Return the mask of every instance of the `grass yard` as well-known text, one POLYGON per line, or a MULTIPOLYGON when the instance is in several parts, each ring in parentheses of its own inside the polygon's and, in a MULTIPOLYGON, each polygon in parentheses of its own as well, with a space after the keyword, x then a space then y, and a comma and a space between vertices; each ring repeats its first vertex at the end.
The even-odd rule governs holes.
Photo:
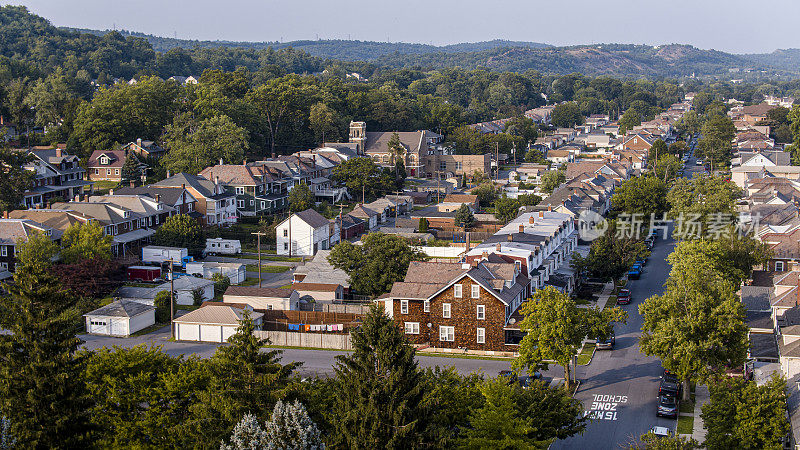
POLYGON ((247 278, 245 281, 240 283, 239 286, 253 286, 258 284, 258 278, 247 278))
MULTIPOLYGON (((282 273, 287 271, 291 268, 287 266, 278 266, 262 265, 261 270, 262 273, 282 273)), ((246 267, 246 271, 253 272, 259 272, 258 264, 247 264, 246 267)))
MULTIPOLYGON (((266 255, 262 254, 261 258, 263 262, 264 261, 292 262, 301 262, 303 258, 299 257, 278 256, 272 255, 266 255)), ((237 257, 243 259, 247 259, 258 260, 258 255, 243 254, 241 255, 237 255, 237 257)))
POLYGON ((595 348, 595 343, 590 343, 583 346, 581 353, 577 357, 577 365, 585 365, 589 364, 593 355, 595 348))
POLYGON ((170 325, 167 323, 157 323, 153 325, 152 325, 137 332, 132 334, 131 337, 133 337, 142 336, 158 330, 164 327, 170 325))
POLYGON ((692 434, 693 428, 694 416, 679 416, 677 423, 677 431, 676 429, 677 434, 692 434))
POLYGON ((693 413, 694 411, 694 402, 692 401, 684 401, 680 403, 680 412, 683 413, 693 413))

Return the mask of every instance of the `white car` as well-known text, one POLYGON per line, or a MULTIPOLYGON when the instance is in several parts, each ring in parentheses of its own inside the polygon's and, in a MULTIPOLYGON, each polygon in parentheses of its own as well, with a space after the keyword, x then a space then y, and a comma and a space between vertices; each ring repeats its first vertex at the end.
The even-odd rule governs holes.
POLYGON ((666 437, 670 436, 670 430, 666 427, 655 426, 651 428, 650 432, 657 436, 662 437, 666 437))

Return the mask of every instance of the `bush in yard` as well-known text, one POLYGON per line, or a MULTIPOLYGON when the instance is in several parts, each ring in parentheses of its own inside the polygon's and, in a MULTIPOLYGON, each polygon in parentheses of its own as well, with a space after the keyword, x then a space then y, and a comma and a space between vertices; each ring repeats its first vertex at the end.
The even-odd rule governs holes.
POLYGON ((154 300, 154 305, 156 308, 156 323, 166 323, 170 322, 170 309, 171 295, 170 291, 165 290, 158 293, 154 300))

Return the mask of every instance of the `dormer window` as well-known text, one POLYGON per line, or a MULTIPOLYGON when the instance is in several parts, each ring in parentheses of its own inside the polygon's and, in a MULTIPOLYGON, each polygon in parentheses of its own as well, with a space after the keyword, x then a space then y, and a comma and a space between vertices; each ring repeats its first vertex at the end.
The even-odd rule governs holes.
POLYGON ((129 218, 129 213, 130 215, 129 211, 124 211, 123 213, 123 217, 125 218, 129 218))
POLYGON ((105 156, 101 156, 100 159, 100 163, 104 165, 110 164, 109 163, 109 158, 105 156))

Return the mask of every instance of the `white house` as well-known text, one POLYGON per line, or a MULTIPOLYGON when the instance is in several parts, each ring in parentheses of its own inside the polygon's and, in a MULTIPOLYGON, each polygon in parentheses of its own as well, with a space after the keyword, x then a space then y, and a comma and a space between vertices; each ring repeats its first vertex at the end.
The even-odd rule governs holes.
MULTIPOLYGON (((184 276, 174 280, 175 302, 180 305, 194 305, 194 297, 193 292, 196 290, 200 292, 202 297, 202 301, 214 300, 214 282, 212 281, 192 276, 184 276)), ((155 288, 158 291, 165 290, 169 291, 171 288, 171 282, 167 282, 155 288)))
POLYGON ((84 315, 86 329, 87 333, 115 336, 128 336, 139 331, 155 324, 155 312, 156 308, 142 303, 124 300, 118 300, 84 315))
POLYGON ((230 286, 223 295, 223 303, 245 304, 256 310, 299 310, 299 302, 300 296, 296 289, 268 288, 260 288, 256 286, 230 286))
POLYGON ((232 285, 237 285, 245 281, 246 277, 246 265, 238 263, 204 262, 191 262, 186 264, 186 273, 192 275, 201 277, 205 279, 211 279, 214 274, 219 273, 229 278, 232 285))
POLYGON ((330 246, 330 236, 331 232, 330 221, 312 209, 293 214, 287 219, 280 223, 276 228, 277 254, 282 255, 312 256, 319 250, 327 250, 330 246))
POLYGON ((263 314, 254 311, 246 305, 223 305, 218 304, 205 304, 200 308, 173 320, 175 327, 175 339, 183 341, 226 342, 228 338, 234 334, 247 312, 257 328, 261 326, 263 314))

